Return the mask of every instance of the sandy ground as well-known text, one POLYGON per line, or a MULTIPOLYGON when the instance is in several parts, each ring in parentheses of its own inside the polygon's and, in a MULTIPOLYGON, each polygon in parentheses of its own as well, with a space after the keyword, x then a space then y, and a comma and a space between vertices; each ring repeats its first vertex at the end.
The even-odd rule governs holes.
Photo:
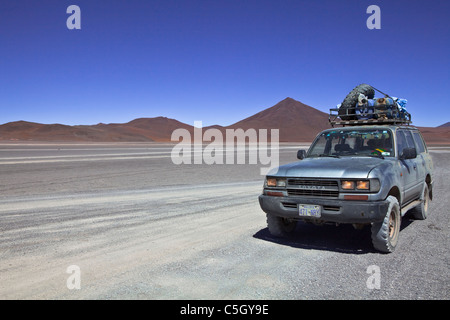
MULTIPOLYGON (((263 178, 259 173, 260 165, 173 165, 170 156, 171 146, 162 144, 32 144, 0 144, 0 299, 449 299, 449 228, 447 191, 450 177, 450 148, 430 148, 435 166, 434 200, 431 205, 428 220, 415 222, 407 216, 403 219, 398 248, 393 254, 379 254, 371 248, 370 228, 355 230, 350 226, 316 226, 300 223, 294 236, 285 240, 273 238, 266 228, 265 216, 259 206, 257 198, 261 191, 263 178), (80 289, 68 289, 67 280, 73 276, 66 269, 74 265, 80 269, 80 289), (376 265, 380 271, 380 288, 368 289, 369 267, 376 265)), ((298 146, 285 144, 280 150, 280 163, 295 162, 298 146)))

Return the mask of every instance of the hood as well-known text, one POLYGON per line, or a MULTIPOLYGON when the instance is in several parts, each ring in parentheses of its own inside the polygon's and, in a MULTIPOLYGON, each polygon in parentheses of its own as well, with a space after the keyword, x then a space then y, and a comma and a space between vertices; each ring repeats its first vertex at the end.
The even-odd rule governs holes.
POLYGON ((280 166, 280 167, 270 171, 268 175, 290 177, 300 177, 335 178, 367 178, 371 170, 378 166, 387 165, 391 161, 378 158, 364 157, 352 157, 330 158, 329 157, 319 158, 313 157, 315 158, 306 158, 300 161, 280 166))

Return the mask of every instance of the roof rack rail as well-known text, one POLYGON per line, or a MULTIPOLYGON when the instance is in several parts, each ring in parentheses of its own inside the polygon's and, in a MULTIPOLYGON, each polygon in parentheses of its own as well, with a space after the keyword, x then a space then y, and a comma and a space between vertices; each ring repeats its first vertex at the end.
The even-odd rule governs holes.
POLYGON ((330 108, 329 121, 332 127, 337 125, 344 126, 371 125, 380 125, 384 124, 395 125, 409 125, 412 123, 410 114, 404 110, 400 112, 397 107, 391 108, 391 106, 381 106, 369 108, 365 106, 360 107, 355 105, 355 108, 347 109, 346 108, 345 119, 344 121, 339 113, 339 108, 330 108))

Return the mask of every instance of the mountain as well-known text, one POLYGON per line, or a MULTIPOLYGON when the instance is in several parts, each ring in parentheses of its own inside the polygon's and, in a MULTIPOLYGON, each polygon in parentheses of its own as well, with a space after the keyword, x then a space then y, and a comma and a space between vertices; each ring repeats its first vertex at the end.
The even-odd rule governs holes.
POLYGON ((234 129, 241 128, 245 130, 252 128, 258 129, 262 128, 269 129, 279 129, 279 135, 280 142, 299 141, 312 141, 319 131, 329 127, 328 114, 327 114, 288 97, 275 105, 256 114, 240 121, 228 127, 234 129))
POLYGON ((122 124, 105 124, 101 123, 96 125, 79 125, 73 126, 58 124, 42 124, 23 121, 11 122, 0 126, 0 140, 50 141, 72 141, 76 142, 89 141, 95 142, 99 141, 104 142, 114 142, 127 141, 134 142, 157 141, 170 141, 172 131, 178 128, 184 128, 192 131, 193 127, 180 122, 176 120, 163 117, 157 117, 155 118, 141 118, 122 124))
POLYGON ((172 132, 176 129, 181 128, 186 129, 191 132, 193 132, 193 127, 177 120, 164 117, 157 117, 153 118, 139 118, 124 124, 97 124, 95 127, 110 133, 114 132, 120 135, 129 135, 128 141, 170 141, 172 132))
POLYGON ((437 128, 450 127, 450 122, 448 122, 444 124, 437 127, 437 128))
MULTIPOLYGON (((11 122, 0 126, 0 140, 50 141, 74 141, 78 142, 87 141, 117 142, 122 141, 141 142, 150 141, 170 141, 172 132, 180 127, 193 133, 193 126, 165 117, 157 117, 155 118, 139 118, 123 124, 118 123, 106 124, 72 126, 59 124, 42 124, 23 121, 11 122)), ((270 129, 279 129, 280 141, 311 141, 320 129, 327 128, 328 116, 324 113, 291 98, 286 98, 275 105, 241 121, 226 127, 216 125, 202 128, 206 130, 212 128, 218 129, 224 133, 226 129, 236 129, 241 128, 245 130, 250 128, 259 129, 268 129, 270 135, 270 129)))
POLYGON ((22 121, 8 123, 0 126, 0 140, 14 140, 37 141, 72 141, 76 142, 91 141, 153 141, 146 136, 134 131, 120 125, 103 125, 101 124, 93 126, 83 125, 75 126, 71 126, 59 124, 44 124, 22 121))
POLYGON ((450 127, 418 127, 427 144, 432 145, 449 145, 450 143, 450 127))
MULTIPOLYGON (((159 142, 170 141, 173 130, 181 128, 188 130, 192 136, 193 126, 181 122, 177 120, 164 117, 157 117, 153 118, 139 118, 126 123, 120 123, 89 125, 79 125, 73 126, 58 124, 44 124, 22 121, 12 122, 0 125, 0 141, 16 140, 23 141, 106 142, 148 142, 155 141, 159 142)), ((216 125, 202 128, 204 131, 210 128, 221 130, 225 138, 226 129, 267 129, 270 136, 270 129, 279 129, 279 142, 311 142, 320 131, 330 127, 327 114, 291 98, 286 98, 273 106, 251 116, 226 127, 216 125)), ((436 128, 419 128, 428 144, 450 144, 450 126, 448 123, 436 128)), ((272 140, 269 135, 268 141, 272 140)))

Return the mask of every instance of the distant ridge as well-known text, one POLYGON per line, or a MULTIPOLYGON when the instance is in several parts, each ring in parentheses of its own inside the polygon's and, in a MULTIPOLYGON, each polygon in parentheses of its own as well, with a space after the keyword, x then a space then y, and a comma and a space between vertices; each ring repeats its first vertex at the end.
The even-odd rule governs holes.
MULTIPOLYGON (((170 141, 173 130, 181 128, 193 132, 193 125, 183 123, 177 120, 161 116, 152 118, 139 118, 126 123, 115 123, 107 124, 101 123, 94 125, 79 125, 73 126, 58 124, 45 124, 23 121, 10 122, 0 126, 0 141, 38 141, 61 142, 162 142, 170 141)), ((294 99, 287 97, 273 106, 226 127, 218 125, 210 126, 202 129, 215 128, 225 133, 226 129, 267 129, 270 135, 270 129, 279 129, 279 142, 311 142, 320 131, 330 127, 327 114, 294 99)), ((436 144, 450 144, 450 122, 435 128, 420 128, 427 143, 436 144)))
POLYGON ((450 122, 448 122, 444 124, 437 127, 437 128, 450 127, 450 122))

